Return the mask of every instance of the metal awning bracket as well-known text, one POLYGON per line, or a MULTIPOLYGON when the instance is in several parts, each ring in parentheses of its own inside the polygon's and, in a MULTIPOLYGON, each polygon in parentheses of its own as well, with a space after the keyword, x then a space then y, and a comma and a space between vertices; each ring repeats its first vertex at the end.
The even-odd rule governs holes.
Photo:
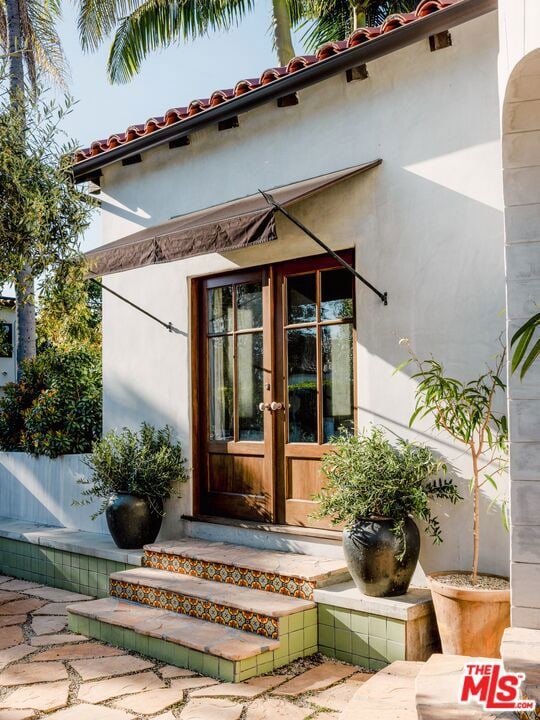
POLYGON ((379 291, 352 266, 343 259, 299 220, 274 199, 271 194, 259 189, 259 191, 269 205, 280 212, 328 253, 341 265, 351 273, 357 279, 374 292, 386 307, 388 304, 388 293, 379 291))

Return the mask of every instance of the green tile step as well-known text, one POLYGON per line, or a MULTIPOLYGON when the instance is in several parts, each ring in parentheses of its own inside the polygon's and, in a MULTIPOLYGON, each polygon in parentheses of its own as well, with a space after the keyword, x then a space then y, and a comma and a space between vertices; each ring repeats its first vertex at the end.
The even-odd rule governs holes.
POLYGON ((348 580, 350 576, 344 560, 293 553, 263 550, 240 545, 190 538, 161 542, 145 546, 143 564, 149 567, 200 577, 204 579, 250 587, 276 593, 309 599, 313 598, 313 589, 348 580))
MULTIPOLYGON (((417 720, 417 713, 415 699, 415 687, 416 679, 424 664, 420 662, 404 661, 396 661, 379 671, 363 684, 357 690, 340 716, 340 720, 359 720, 359 718, 377 718, 377 720, 417 720)), ((453 720, 458 720, 462 716, 452 716, 453 720)))
POLYGON ((160 609, 140 605, 116 598, 105 598, 68 605, 69 627, 73 631, 132 650, 178 666, 187 668, 229 681, 240 681, 287 663, 289 659, 286 654, 281 660, 279 641, 160 609))
POLYGON ((279 637, 279 623, 280 619, 315 608, 314 601, 224 583, 220 584, 197 577, 145 567, 114 573, 110 576, 110 596, 182 614, 275 639, 279 637))

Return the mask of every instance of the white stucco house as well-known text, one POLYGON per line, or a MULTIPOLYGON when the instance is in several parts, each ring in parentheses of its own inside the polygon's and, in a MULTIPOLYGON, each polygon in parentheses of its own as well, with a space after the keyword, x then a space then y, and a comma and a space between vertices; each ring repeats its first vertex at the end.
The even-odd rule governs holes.
MULTIPOLYGON (((392 17, 380 28, 359 30, 346 41, 325 46, 315 56, 295 58, 287 68, 273 69, 148 120, 79 151, 74 169, 77 180, 92 182, 102 210, 103 245, 89 254, 105 286, 156 317, 145 316, 113 294, 103 293, 104 429, 137 426, 143 421, 172 425, 185 446, 191 469, 191 482, 168 512, 163 535, 232 540, 255 546, 339 553, 339 533, 311 517, 313 495, 321 486, 319 463, 331 435, 344 422, 383 424, 396 433, 425 440, 451 462, 466 493, 469 459, 426 424, 408 430, 416 386, 407 374, 393 371, 406 358, 399 338, 408 337, 419 357, 434 356, 462 380, 478 376, 499 350, 499 339, 534 311, 540 280, 540 5, 531 0, 422 0, 414 13, 392 17), (265 202, 258 189, 267 191, 379 291, 358 281, 308 235, 265 202)), ((496 511, 482 516, 481 571, 512 575, 513 624, 540 629, 540 369, 534 367, 525 382, 509 379, 511 444, 510 479, 500 481, 501 498, 511 492, 512 530, 507 534, 496 511)), ((445 543, 436 549, 424 541, 420 562, 422 572, 471 565, 470 508, 466 501, 455 508, 439 508, 445 543)))
POLYGON ((15 299, 11 297, 5 297, 1 296, 0 301, 0 392, 2 391, 2 387, 8 383, 15 381, 16 373, 15 324, 15 299))

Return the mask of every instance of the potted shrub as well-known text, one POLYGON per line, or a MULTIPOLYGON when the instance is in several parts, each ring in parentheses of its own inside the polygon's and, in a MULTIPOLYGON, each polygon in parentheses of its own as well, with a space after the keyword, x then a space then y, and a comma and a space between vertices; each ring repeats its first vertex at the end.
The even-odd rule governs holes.
MULTIPOLYGON (((490 369, 478 378, 465 383, 447 375, 442 365, 433 359, 420 361, 409 348, 412 361, 418 369, 412 377, 417 380, 416 404, 410 425, 418 418, 433 416, 435 428, 445 433, 466 448, 471 459, 471 491, 473 499, 472 569, 430 573, 427 580, 431 589, 440 633, 443 652, 468 656, 499 657, 503 630, 510 625, 510 590, 508 578, 486 573, 479 573, 480 541, 480 505, 482 488, 488 484, 497 489, 495 476, 506 468, 507 428, 506 417, 493 409, 497 390, 505 391, 505 385, 500 378, 504 364, 505 352, 500 353, 495 369, 490 369)), ((506 526, 506 507, 503 502, 500 509, 506 526)))
POLYGON ((434 477, 447 469, 427 447, 398 437, 394 446, 386 437, 383 428, 375 426, 358 435, 344 434, 331 440, 334 449, 323 457, 322 469, 327 479, 325 487, 314 499, 320 502, 317 517, 330 517, 333 524, 345 523, 343 538, 344 554, 352 577, 361 592, 368 595, 382 597, 406 594, 417 562, 420 548, 420 535, 413 517, 426 522, 426 532, 431 535, 435 544, 442 541, 438 520, 430 511, 430 498, 445 498, 454 503, 460 498, 452 480, 434 477))
POLYGON ((125 427, 120 433, 111 431, 94 444, 92 453, 86 462, 92 471, 92 477, 78 481, 87 487, 81 492, 85 497, 84 503, 92 502, 94 498, 102 498, 103 502, 93 518, 105 511, 109 530, 114 541, 119 548, 139 548, 155 540, 160 530, 163 514, 163 500, 170 498, 174 483, 186 481, 185 461, 180 444, 172 442, 170 426, 159 430, 144 422, 137 433, 125 427))

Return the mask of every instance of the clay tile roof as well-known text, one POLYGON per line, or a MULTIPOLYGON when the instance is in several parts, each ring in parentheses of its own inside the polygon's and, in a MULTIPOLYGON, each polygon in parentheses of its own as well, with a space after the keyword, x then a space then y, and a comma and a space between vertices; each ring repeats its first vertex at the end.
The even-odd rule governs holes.
POLYGON ((238 97, 293 73, 332 57, 353 47, 369 42, 383 34, 392 32, 419 19, 462 1, 460 0, 420 0, 414 12, 394 14, 386 18, 382 25, 377 27, 365 27, 355 30, 345 41, 324 43, 314 55, 304 55, 293 58, 286 67, 276 67, 265 70, 259 78, 246 79, 238 81, 233 89, 219 89, 214 91, 209 98, 192 100, 187 107, 178 107, 167 110, 164 116, 150 118, 144 124, 130 126, 124 133, 115 133, 106 139, 93 142, 89 147, 75 152, 75 164, 127 143, 141 136, 150 134, 163 127, 173 125, 233 98, 238 97))

